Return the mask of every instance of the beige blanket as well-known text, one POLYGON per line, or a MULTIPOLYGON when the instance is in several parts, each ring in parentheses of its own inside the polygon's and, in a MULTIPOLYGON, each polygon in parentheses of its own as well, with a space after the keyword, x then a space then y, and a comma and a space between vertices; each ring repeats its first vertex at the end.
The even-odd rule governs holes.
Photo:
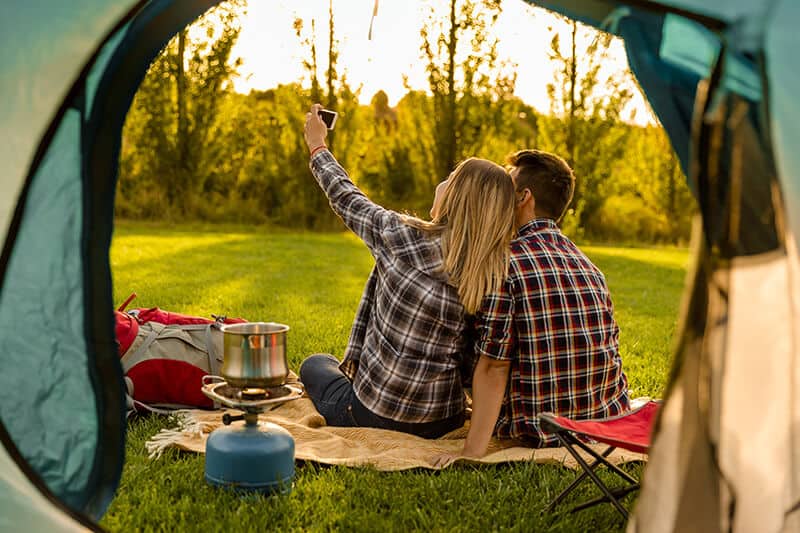
MULTIPOLYGON (((356 466, 369 466, 382 471, 396 471, 414 468, 438 469, 430 464, 430 459, 440 453, 461 451, 469 424, 438 439, 430 440, 399 432, 370 428, 344 428, 327 426, 323 417, 318 413, 310 399, 305 397, 283 404, 269 412, 259 415, 259 420, 277 424, 288 430, 294 439, 296 448, 295 459, 333 465, 356 466)), ((206 439, 209 433, 222 425, 222 411, 187 410, 177 412, 178 427, 162 431, 145 443, 151 457, 159 456, 164 449, 171 447, 204 454, 206 439)), ((473 463, 501 463, 515 461, 533 461, 539 463, 554 463, 576 468, 577 464, 564 448, 532 449, 512 440, 492 439, 486 456, 478 460, 460 459, 456 462, 473 463)), ((608 458, 614 463, 646 460, 648 456, 617 449, 608 458)), ((593 445, 598 452, 607 449, 606 445, 593 445)))

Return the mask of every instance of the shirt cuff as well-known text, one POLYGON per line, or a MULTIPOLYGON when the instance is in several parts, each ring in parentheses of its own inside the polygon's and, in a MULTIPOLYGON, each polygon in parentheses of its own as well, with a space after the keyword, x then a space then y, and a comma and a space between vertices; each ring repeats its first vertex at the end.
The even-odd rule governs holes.
POLYGON ((322 152, 327 150, 327 146, 324 144, 314 148, 310 153, 310 158, 312 159, 318 154, 322 152))
POLYGON ((485 342, 474 348, 478 356, 485 356, 492 359, 500 361, 508 361, 512 360, 512 347, 511 343, 497 342, 488 341, 490 342, 485 342))

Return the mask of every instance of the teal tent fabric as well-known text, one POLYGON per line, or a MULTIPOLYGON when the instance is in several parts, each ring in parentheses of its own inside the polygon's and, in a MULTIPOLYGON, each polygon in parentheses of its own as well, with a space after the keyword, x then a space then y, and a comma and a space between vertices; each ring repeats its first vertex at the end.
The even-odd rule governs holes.
POLYGON ((800 18, 800 2, 793 0, 782 0, 776 3, 770 17, 770 30, 765 34, 766 42, 768 89, 773 119, 772 133, 777 167, 782 180, 787 206, 787 213, 795 238, 800 238, 800 151, 798 147, 800 140, 800 59, 798 59, 798 22, 800 18))
MULTIPOLYGON (((69 516, 99 518, 110 503, 119 481, 124 453, 125 410, 122 377, 113 332, 110 271, 108 256, 113 225, 113 197, 122 124, 133 95, 153 58, 170 37, 217 1, 213 0, 154 0, 150 2, 117 2, 92 2, 19 4, 19 11, 2 22, 0 42, 17 55, 5 70, 0 61, 2 87, 10 97, 0 102, 0 130, 12 141, 2 147, 16 152, 0 163, 1 210, 6 227, 0 272, 0 361, 8 371, 0 374, 0 435, 6 453, 52 505, 62 506, 69 516), (57 18, 50 27, 42 22, 57 18)), ((0 475, 0 515, 11 516, 20 496, 15 490, 16 477, 0 475)), ((31 522, 21 516, 18 527, 31 522)))
MULTIPOLYGON (((82 0, 67 2, 56 1, 18 2, 11 8, 4 7, 0 23, 0 49, 4 50, 0 66, 0 133, 0 224, 4 229, 0 284, 0 360, 5 371, 0 374, 0 417, 4 447, 34 485, 46 495, 45 501, 60 503, 65 508, 99 518, 112 498, 119 479, 124 438, 124 414, 119 389, 121 378, 99 382, 96 350, 89 342, 94 336, 87 326, 88 305, 83 169, 83 91, 77 82, 106 37, 138 6, 134 1, 82 0)), ((0 515, 14 517, 16 508, 14 488, 0 480, 0 515)))
MULTIPOLYGON (((720 39, 713 33, 698 23, 679 16, 667 14, 664 18, 661 47, 658 54, 662 60, 686 71, 695 73, 701 78, 708 78, 711 73, 711 67, 716 61, 721 49, 720 39)), ((741 95, 753 101, 761 100, 762 93, 760 76, 754 64, 741 56, 730 54, 726 61, 724 78, 722 82, 726 89, 741 95)))
POLYGON ((71 87, 101 42, 136 3, 132 0, 41 0, 36 2, 16 1, 3 3, 0 21, 0 48, 3 52, 0 80, 0 135, 3 141, 0 145, 0 231, 5 236, 36 150, 71 87))
POLYGON ((78 111, 72 110, 65 116, 28 194, 28 204, 17 239, 17 245, 9 263, 0 300, 0 351, 3 355, 3 366, 14 371, 0 372, 0 414, 7 429, 26 458, 53 491, 60 495, 68 505, 79 508, 85 504, 99 438, 96 402, 89 376, 85 331, 81 249, 82 224, 81 155, 75 140, 80 138, 81 117, 78 111))
POLYGON ((541 0, 531 2, 600 28, 612 20, 614 27, 605 27, 624 39, 630 65, 655 112, 668 134, 690 182, 689 187, 697 194, 698 183, 693 183, 689 169, 692 113, 698 81, 712 74, 720 52, 724 50, 723 89, 754 101, 761 101, 767 91, 769 99, 753 119, 762 135, 773 138, 775 161, 793 235, 800 236, 800 152, 791 148, 796 142, 800 120, 800 101, 795 96, 800 86, 796 64, 798 10, 800 5, 792 0, 734 0, 665 0, 642 2, 633 1, 624 10, 627 16, 615 16, 624 2, 605 2, 601 0, 541 0), (681 15, 668 12, 672 8, 680 10, 681 15), (766 88, 761 82, 767 74, 766 88), (702 27, 707 23, 714 28, 702 27))

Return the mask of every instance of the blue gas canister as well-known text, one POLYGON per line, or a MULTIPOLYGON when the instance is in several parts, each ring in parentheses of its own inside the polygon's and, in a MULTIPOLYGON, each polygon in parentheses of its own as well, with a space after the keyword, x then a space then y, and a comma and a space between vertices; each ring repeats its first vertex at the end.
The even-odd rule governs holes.
POLYGON ((295 443, 289 431, 275 424, 267 422, 258 422, 257 414, 248 413, 236 419, 244 418, 244 423, 234 423, 214 430, 207 438, 205 460, 205 479, 209 484, 238 490, 288 494, 291 490, 294 476, 295 443))

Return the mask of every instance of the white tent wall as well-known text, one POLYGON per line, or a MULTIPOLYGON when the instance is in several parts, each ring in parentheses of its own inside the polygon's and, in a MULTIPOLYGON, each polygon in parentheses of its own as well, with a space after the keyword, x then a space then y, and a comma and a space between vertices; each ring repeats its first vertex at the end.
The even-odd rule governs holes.
POLYGON ((792 480, 799 465, 794 462, 792 443, 800 421, 795 418, 793 401, 794 372, 799 362, 794 335, 798 322, 796 314, 798 262, 791 235, 785 240, 793 249, 780 250, 761 256, 737 258, 732 262, 729 278, 728 322, 725 328, 727 353, 724 361, 719 361, 720 386, 717 412, 712 415, 719 420, 719 466, 723 480, 722 486, 723 510, 727 499, 735 498, 736 508, 732 526, 734 531, 781 531, 784 526, 784 515, 800 495, 792 489, 792 480), (727 487, 734 491, 728 495, 727 487))
POLYGON ((702 337, 687 339, 681 377, 671 391, 661 415, 658 437, 653 446, 642 489, 629 530, 652 533, 708 531, 769 532, 796 531, 796 517, 786 522, 786 513, 800 498, 797 488, 799 423, 797 411, 798 355, 794 333, 800 326, 796 310, 800 304, 800 266, 792 238, 788 238, 789 249, 733 260, 729 270, 718 271, 710 283, 707 327, 702 337))

